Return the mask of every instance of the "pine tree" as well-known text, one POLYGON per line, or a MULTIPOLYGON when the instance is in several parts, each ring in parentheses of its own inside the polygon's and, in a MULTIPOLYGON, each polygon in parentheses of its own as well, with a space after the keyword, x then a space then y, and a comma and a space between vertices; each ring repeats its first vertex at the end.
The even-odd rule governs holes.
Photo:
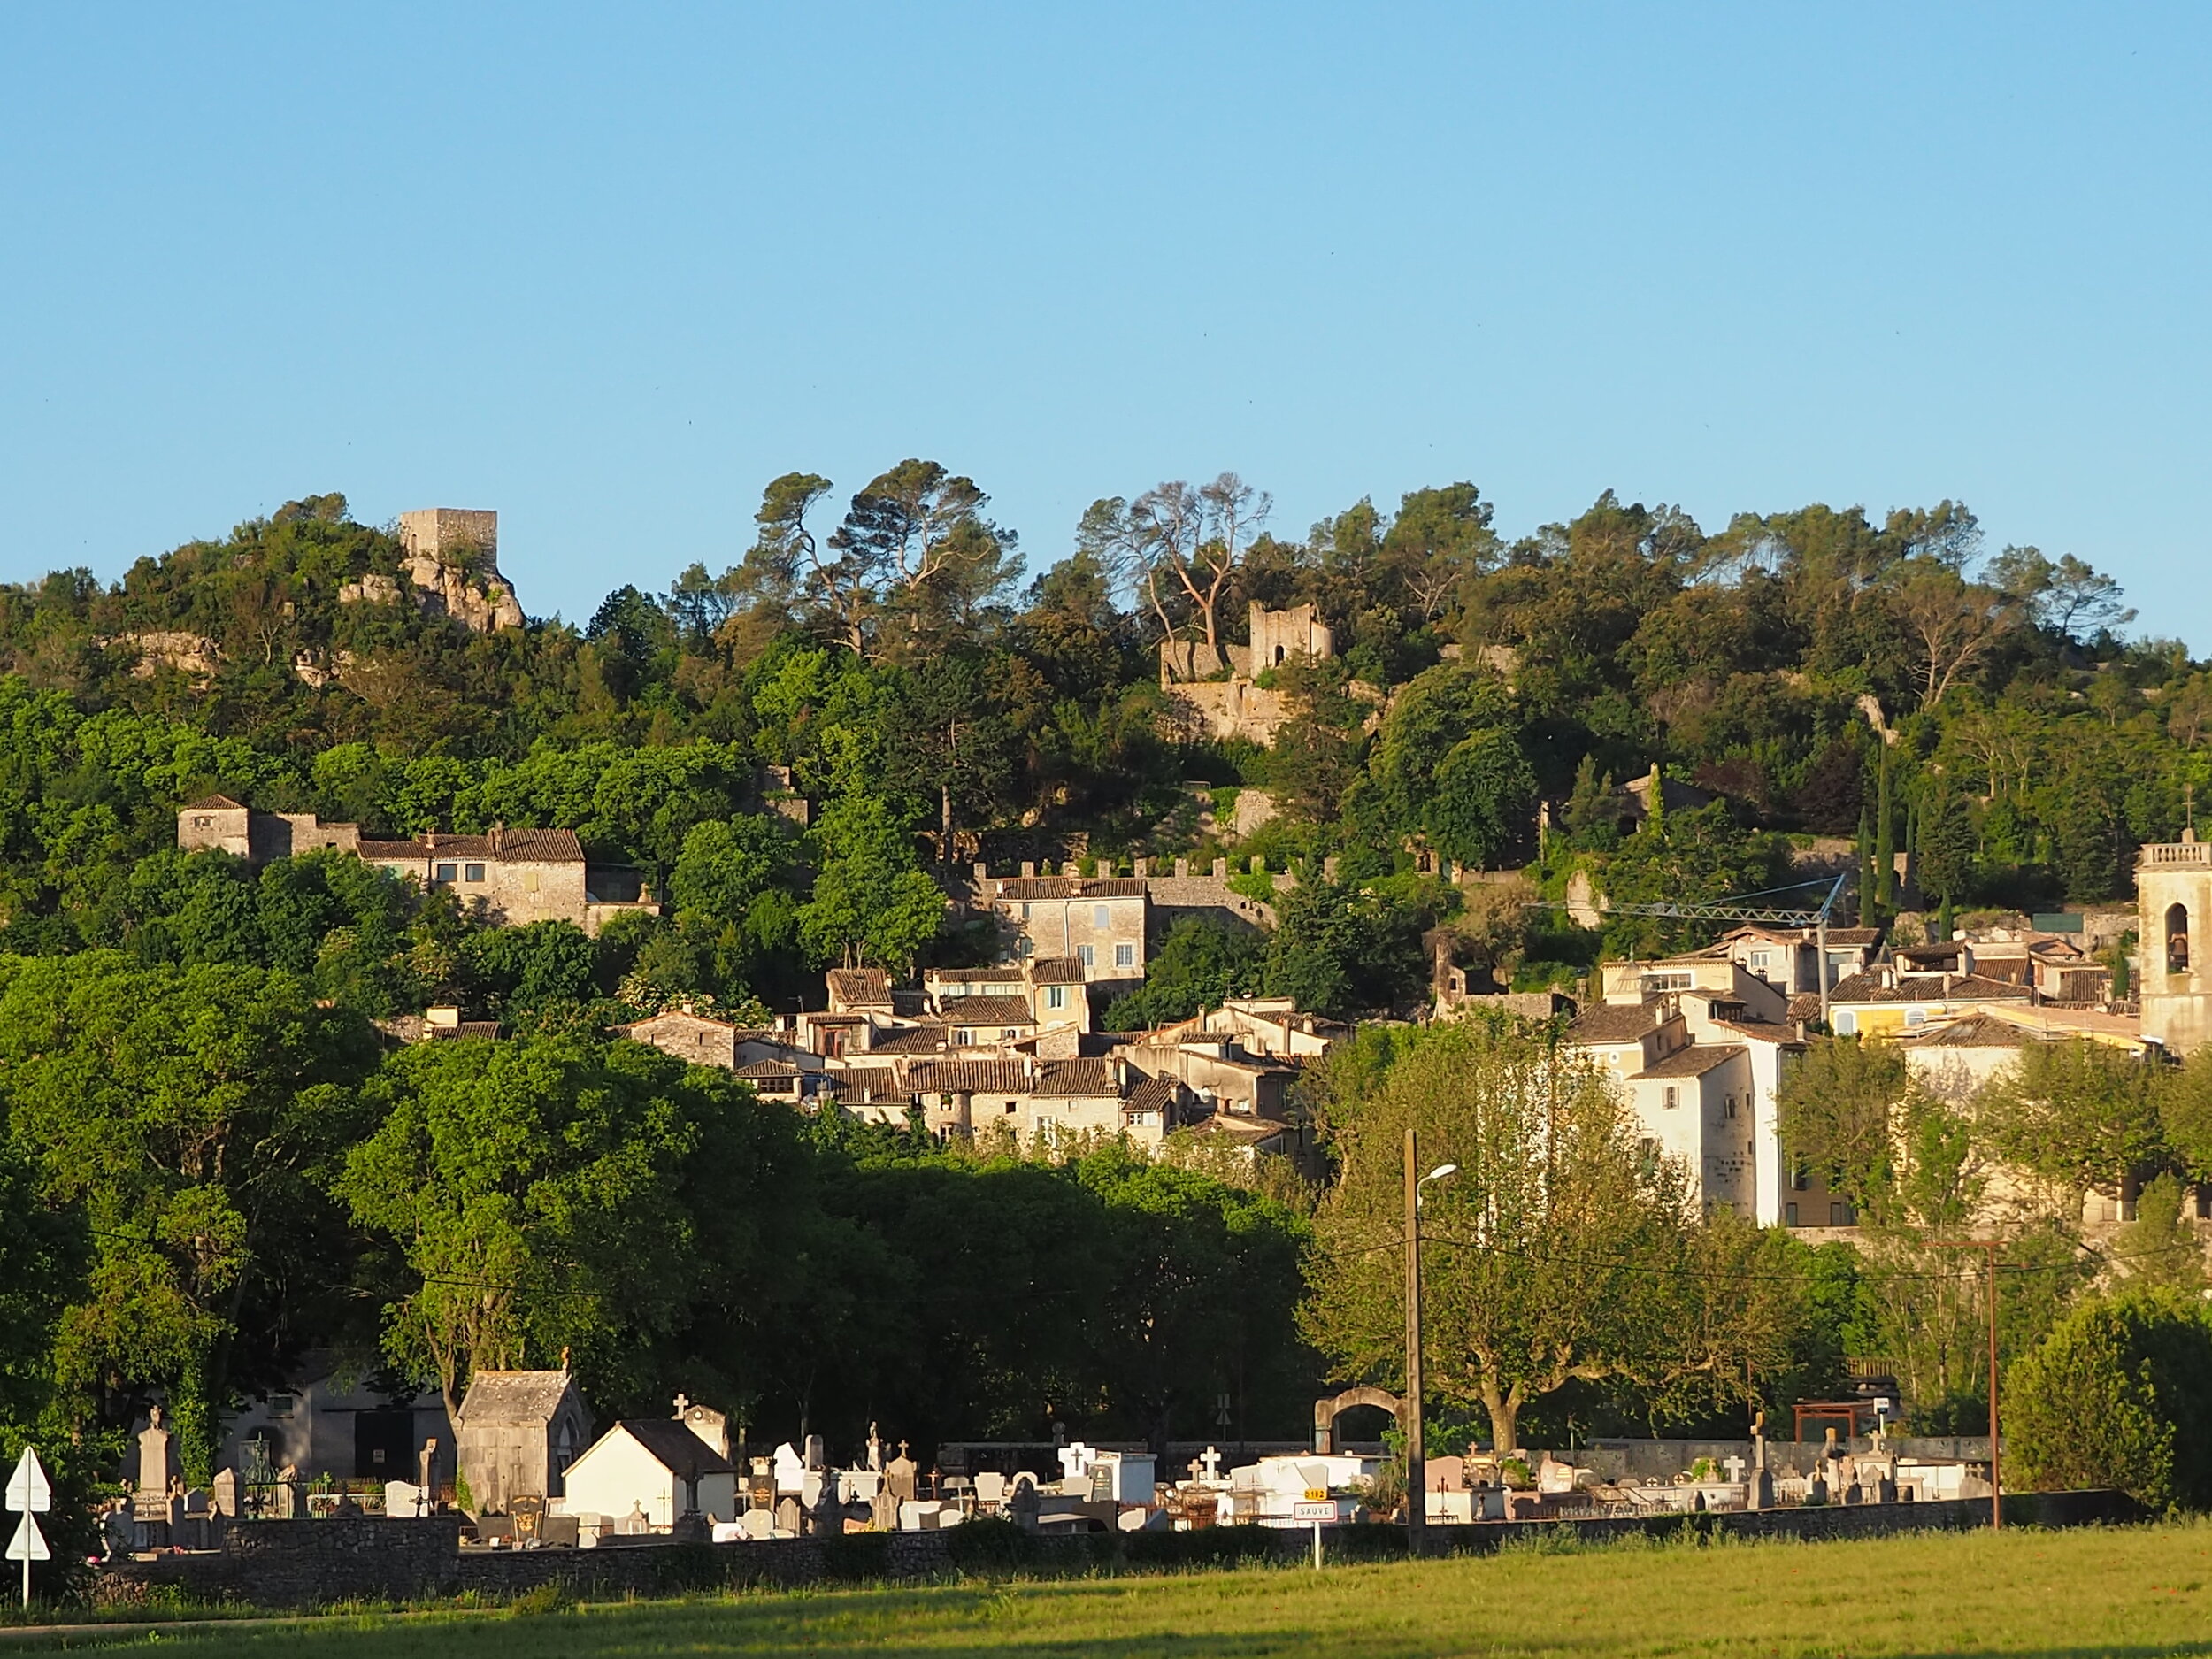
POLYGON ((1875 898, 1876 885, 1871 845, 1867 815, 1863 807, 1859 819, 1855 853, 1858 925, 1864 927, 1878 925, 1878 910, 1875 898))

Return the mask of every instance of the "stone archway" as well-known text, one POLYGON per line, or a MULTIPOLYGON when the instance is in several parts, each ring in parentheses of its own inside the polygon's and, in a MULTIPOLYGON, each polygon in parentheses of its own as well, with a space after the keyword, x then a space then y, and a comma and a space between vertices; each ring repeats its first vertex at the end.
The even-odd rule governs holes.
POLYGON ((1376 1407, 1389 1412, 1402 1422, 1404 1411, 1401 1398, 1376 1386, 1360 1386, 1317 1401, 1314 1409, 1314 1448, 1317 1454, 1330 1455, 1335 1451, 1335 1420, 1343 1411, 1363 1407, 1376 1407))

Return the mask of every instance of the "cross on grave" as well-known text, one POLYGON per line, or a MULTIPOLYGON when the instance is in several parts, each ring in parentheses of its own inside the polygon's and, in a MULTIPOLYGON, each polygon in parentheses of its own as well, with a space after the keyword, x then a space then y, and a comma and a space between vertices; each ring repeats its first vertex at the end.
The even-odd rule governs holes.
POLYGON ((674 1416, 677 1420, 683 1419, 692 1402, 686 1394, 680 1392, 673 1397, 674 1416))
POLYGON ((1220 1455, 1216 1448, 1210 1445, 1200 1461, 1204 1466, 1206 1479, 1210 1482, 1217 1482, 1219 1476, 1220 1455))
POLYGON ((1731 1483, 1740 1483, 1747 1467, 1745 1460, 1740 1455, 1732 1455, 1721 1461, 1731 1483))

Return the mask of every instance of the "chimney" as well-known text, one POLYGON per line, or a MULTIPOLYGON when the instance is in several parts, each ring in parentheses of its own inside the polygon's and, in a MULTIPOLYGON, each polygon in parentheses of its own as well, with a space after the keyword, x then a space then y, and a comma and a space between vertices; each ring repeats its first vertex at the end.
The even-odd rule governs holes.
POLYGON ((427 1007, 425 1013, 426 1025, 431 1028, 455 1029, 461 1023, 459 1008, 449 1005, 427 1007))
POLYGON ((987 865, 985 862, 978 861, 972 866, 973 878, 979 886, 987 880, 987 865))
POLYGON ((1025 860, 1021 863, 1020 869, 1020 873, 1023 878, 1033 878, 1036 874, 1036 863, 1033 860, 1025 860))
POLYGON ((1217 879, 1226 879, 1228 872, 1228 863, 1225 857, 1217 857, 1213 861, 1212 874, 1217 879))
POLYGON ((1149 872, 1149 858, 1139 856, 1133 859, 1132 872, 1134 878, 1141 879, 1148 878, 1149 872))

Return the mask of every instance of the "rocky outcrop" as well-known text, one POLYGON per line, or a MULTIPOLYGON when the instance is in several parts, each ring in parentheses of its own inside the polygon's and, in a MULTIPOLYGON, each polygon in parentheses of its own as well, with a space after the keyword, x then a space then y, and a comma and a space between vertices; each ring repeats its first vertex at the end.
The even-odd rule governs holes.
POLYGON ((130 672, 133 678, 150 679, 163 667, 182 672, 204 686, 211 680, 222 656, 216 641, 185 631, 150 631, 118 635, 111 643, 134 649, 138 657, 130 672))
POLYGON ((526 618, 511 586, 495 569, 480 567, 473 573, 444 563, 433 554, 417 553, 409 557, 404 572, 425 614, 448 616, 479 634, 524 626, 526 618))

